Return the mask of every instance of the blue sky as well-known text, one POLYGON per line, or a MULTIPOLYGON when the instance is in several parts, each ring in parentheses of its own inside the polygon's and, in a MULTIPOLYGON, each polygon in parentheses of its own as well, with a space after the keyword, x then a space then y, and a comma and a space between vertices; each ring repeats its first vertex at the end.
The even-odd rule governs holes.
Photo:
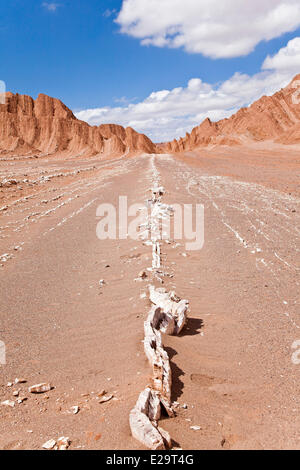
MULTIPOLYGON (((278 25, 278 20, 274 21, 274 29, 266 33, 267 41, 263 37, 262 28, 251 29, 250 24, 244 40, 237 37, 229 37, 226 28, 235 28, 223 13, 211 26, 219 37, 220 24, 225 16, 223 36, 212 44, 211 37, 199 33, 192 20, 193 10, 189 15, 180 11, 182 3, 197 9, 200 2, 209 9, 207 0, 186 0, 180 4, 177 0, 146 0, 127 0, 127 6, 120 0, 61 0, 44 2, 37 0, 0 0, 1 14, 0 26, 1 52, 0 79, 5 81, 7 90, 36 97, 41 92, 60 99, 75 112, 81 111, 78 116, 94 124, 119 119, 120 123, 126 125, 134 124, 139 131, 144 131, 157 141, 180 135, 184 130, 188 130, 207 114, 217 118, 232 112, 246 101, 256 97, 255 92, 229 103, 225 97, 224 106, 217 105, 214 109, 202 105, 201 98, 223 89, 225 84, 239 73, 250 80, 263 74, 263 90, 259 84, 257 92, 265 91, 265 74, 272 73, 270 92, 289 78, 295 67, 289 75, 283 72, 274 84, 274 71, 262 72, 261 68, 267 56, 272 57, 287 46, 288 42, 300 36, 300 9, 298 18, 297 2, 291 1, 293 20, 287 20, 278 25), (183 100, 180 109, 170 111, 175 100, 170 105, 170 96, 162 93, 151 98, 151 94, 166 90, 170 92, 175 89, 183 100), (199 97, 199 109, 189 109, 191 99, 199 97), (195 90, 195 97, 183 96, 193 78, 191 90, 195 90), (166 22, 161 21, 164 14, 163 2, 170 13, 166 22), (184 18, 178 34, 174 29, 178 23, 178 18, 184 18), (222 50, 227 37, 230 48, 222 50), (172 23, 173 10, 177 8, 179 17, 174 10, 174 27, 172 23), (154 110, 153 101, 160 106, 154 110), (141 111, 146 100, 145 113, 141 111), (253 44, 248 40, 254 36, 253 44), (194 29, 195 34, 188 35, 194 29), (184 110, 184 98, 187 106, 184 110), (142 40, 149 45, 142 45, 142 40)), ((261 11, 262 16, 272 12, 272 3, 267 0, 269 11, 261 11)), ((229 0, 233 9, 240 10, 235 0, 229 0)), ((273 5, 280 8, 285 2, 273 0, 273 5)), ((256 1, 243 0, 250 8, 256 1)), ((248 14, 258 15, 254 8, 248 14)), ((205 24, 205 19, 199 17, 199 23, 205 24)), ((262 18, 254 17, 257 25, 262 18)))

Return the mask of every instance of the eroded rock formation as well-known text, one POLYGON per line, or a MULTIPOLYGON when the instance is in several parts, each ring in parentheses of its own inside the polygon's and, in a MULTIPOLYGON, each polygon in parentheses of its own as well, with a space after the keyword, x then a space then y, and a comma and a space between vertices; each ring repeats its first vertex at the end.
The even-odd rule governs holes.
POLYGON ((229 118, 216 122, 211 122, 209 118, 206 119, 183 138, 160 145, 161 150, 167 152, 180 152, 210 145, 226 145, 231 146, 245 144, 253 142, 271 141, 282 144, 296 144, 300 143, 300 95, 298 90, 300 89, 300 75, 297 75, 289 85, 272 96, 264 96, 247 108, 242 108, 235 114, 229 118))
POLYGON ((78 120, 71 111, 60 100, 41 94, 34 101, 30 96, 6 93, 5 104, 0 104, 0 152, 13 155, 25 155, 29 154, 42 155, 60 154, 73 156, 80 155, 89 156, 99 154, 112 155, 112 156, 139 152, 154 153, 156 148, 149 138, 130 128, 125 129, 121 126, 113 124, 104 124, 100 126, 91 126, 85 122, 78 120))
MULTIPOLYGON (((149 288, 149 298, 152 305, 144 325, 144 351, 152 370, 152 375, 149 384, 140 395, 135 407, 131 410, 129 419, 132 435, 144 445, 153 450, 169 449, 172 445, 171 438, 167 432, 157 425, 163 408, 170 417, 174 416, 171 398, 172 376, 169 357, 163 346, 162 334, 176 335, 181 332, 186 322, 189 303, 187 300, 182 300, 173 292, 168 292, 163 288, 155 288, 152 284, 149 288)), ((159 176, 152 158, 153 183, 150 220, 145 224, 151 233, 152 255, 152 269, 153 277, 160 280, 161 256, 160 248, 161 232, 161 223, 163 219, 169 217, 171 207, 161 203, 161 199, 164 193, 164 188, 159 185, 159 176)))

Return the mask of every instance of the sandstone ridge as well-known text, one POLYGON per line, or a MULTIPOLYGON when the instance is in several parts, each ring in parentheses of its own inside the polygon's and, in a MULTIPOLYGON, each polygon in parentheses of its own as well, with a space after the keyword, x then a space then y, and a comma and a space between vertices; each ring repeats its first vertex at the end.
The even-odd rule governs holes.
POLYGON ((271 96, 264 96, 247 108, 242 108, 235 114, 230 117, 213 123, 209 118, 206 119, 183 138, 166 143, 159 146, 162 151, 175 153, 213 145, 224 145, 231 146, 249 144, 256 142, 271 141, 280 144, 300 144, 300 73, 292 81, 288 86, 271 96))
POLYGON ((8 92, 5 96, 5 104, 0 104, 0 153, 14 156, 21 155, 51 155, 60 154, 74 156, 90 156, 100 154, 107 156, 115 156, 133 153, 152 153, 156 152, 156 147, 147 136, 140 134, 130 127, 126 128, 115 124, 103 124, 99 126, 91 126, 87 123, 77 119, 72 112, 59 100, 40 93, 36 101, 29 96, 16 94, 8 92))

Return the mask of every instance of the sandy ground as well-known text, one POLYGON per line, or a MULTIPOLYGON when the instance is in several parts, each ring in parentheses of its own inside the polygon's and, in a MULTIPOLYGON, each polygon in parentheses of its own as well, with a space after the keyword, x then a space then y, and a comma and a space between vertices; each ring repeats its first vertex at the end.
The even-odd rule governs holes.
POLYGON ((40 449, 44 441, 68 435, 72 442, 70 449, 142 449, 141 445, 131 437, 128 420, 129 412, 149 380, 151 373, 143 351, 143 322, 150 308, 149 300, 143 296, 152 280, 150 272, 144 281, 136 281, 139 272, 151 265, 151 248, 138 240, 99 240, 96 235, 96 208, 102 203, 118 204, 118 195, 128 195, 128 203, 144 203, 150 195, 152 170, 155 166, 165 190, 163 203, 203 204, 205 212, 205 244, 201 251, 186 251, 184 243, 162 243, 163 269, 174 277, 164 277, 164 286, 190 301, 189 321, 181 336, 165 338, 164 344, 171 360, 173 380, 172 398, 179 403, 176 418, 162 420, 160 424, 170 432, 176 446, 186 449, 263 449, 300 448, 300 366, 292 362, 292 344, 300 338, 299 286, 300 252, 299 156, 291 151, 286 155, 281 152, 240 151, 231 149, 227 151, 191 153, 174 157, 161 155, 119 159, 104 162, 100 160, 22 159, 0 162, 0 180, 17 179, 16 183, 0 189, 0 260, 1 291, 0 338, 6 345, 6 365, 0 366, 0 402, 17 399, 12 394, 17 390, 28 399, 12 407, 0 406, 0 449, 40 449), (41 382, 50 382, 54 389, 43 395, 29 394, 27 387, 41 382), (115 398, 101 405, 97 395, 103 389, 115 398), (7 383, 21 377, 28 382, 8 387, 7 383), (77 415, 72 414, 72 406, 80 407, 77 415), (101 279, 105 280, 105 286, 98 285, 101 279))

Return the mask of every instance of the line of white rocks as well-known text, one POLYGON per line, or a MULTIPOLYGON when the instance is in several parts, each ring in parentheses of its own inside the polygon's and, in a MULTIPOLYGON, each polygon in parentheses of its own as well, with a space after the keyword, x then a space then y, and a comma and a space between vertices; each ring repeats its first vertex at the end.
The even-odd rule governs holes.
MULTIPOLYGON (((167 292, 162 288, 155 288, 152 284, 149 288, 149 296, 152 306, 149 312, 147 319, 144 323, 144 350, 152 369, 152 375, 149 385, 141 392, 135 406, 131 411, 129 419, 132 436, 151 450, 162 450, 172 448, 171 436, 158 425, 163 409, 171 418, 174 414, 171 398, 172 376, 169 357, 163 346, 162 334, 175 335, 180 333, 186 322, 189 301, 180 299, 174 292, 167 292)), ((167 217, 172 209, 171 207, 161 203, 164 190, 159 184, 159 175, 152 158, 151 162, 153 182, 151 205, 151 214, 146 225, 151 232, 152 256, 152 271, 155 278, 160 279, 161 257, 160 242, 163 219, 167 217)))

